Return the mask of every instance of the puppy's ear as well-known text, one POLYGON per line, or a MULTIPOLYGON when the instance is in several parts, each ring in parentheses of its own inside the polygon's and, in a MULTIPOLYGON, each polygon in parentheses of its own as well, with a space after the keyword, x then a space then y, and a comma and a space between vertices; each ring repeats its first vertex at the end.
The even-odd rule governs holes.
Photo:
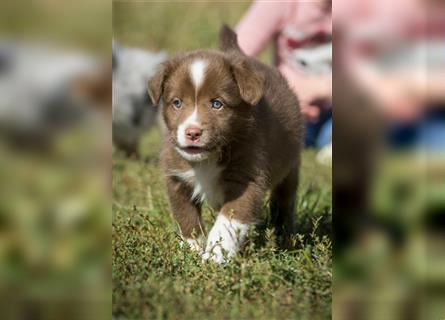
POLYGON ((236 33, 229 27, 227 25, 223 24, 220 30, 219 35, 219 49, 223 51, 227 51, 234 50, 242 52, 238 45, 236 33))
POLYGON ((160 65, 158 70, 154 76, 149 80, 148 85, 148 93, 154 105, 158 105, 160 101, 163 91, 164 83, 166 79, 168 71, 169 71, 168 64, 165 63, 160 65))
POLYGON ((265 77, 263 73, 246 60, 243 60, 237 63, 232 66, 233 74, 237 83, 239 89, 240 95, 243 100, 251 105, 257 105, 264 93, 265 77))

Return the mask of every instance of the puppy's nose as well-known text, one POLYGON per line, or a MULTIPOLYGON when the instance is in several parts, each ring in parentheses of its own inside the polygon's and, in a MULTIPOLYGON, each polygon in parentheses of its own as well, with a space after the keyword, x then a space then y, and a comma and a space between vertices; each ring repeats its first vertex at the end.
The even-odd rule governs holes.
POLYGON ((185 132, 187 140, 191 141, 192 142, 196 142, 201 137, 202 133, 202 129, 195 127, 190 127, 185 130, 185 132))

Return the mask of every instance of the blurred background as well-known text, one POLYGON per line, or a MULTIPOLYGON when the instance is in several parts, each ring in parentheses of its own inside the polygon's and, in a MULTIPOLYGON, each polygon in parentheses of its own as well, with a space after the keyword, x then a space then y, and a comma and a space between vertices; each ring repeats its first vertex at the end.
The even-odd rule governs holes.
MULTIPOLYGON (((334 0, 333 5, 333 27, 329 29, 330 1, 318 1, 318 9, 301 10, 304 19, 297 26, 304 34, 276 26, 276 9, 249 11, 251 2, 199 2, 151 3, 96 0, 90 1, 2 1, 0 3, 0 287, 2 315, 13 317, 86 318, 109 318, 111 313, 111 181, 112 133, 115 148, 126 157, 145 157, 141 143, 150 149, 152 137, 143 141, 150 127, 159 121, 142 84, 152 75, 157 65, 174 52, 216 46, 217 29, 211 27, 217 20, 242 29, 245 49, 265 62, 281 66, 284 73, 283 54, 293 57, 288 62, 312 73, 289 80, 301 98, 310 135, 306 145, 320 152, 317 161, 329 165, 332 159, 332 141, 336 150, 333 158, 334 220, 334 266, 333 317, 337 319, 442 319, 445 315, 445 155, 444 77, 445 69, 445 7, 441 0, 368 1, 334 0), (331 140, 332 116, 331 108, 335 108, 335 138, 331 140), (335 70, 333 92, 329 92, 332 64, 335 70), (180 31, 191 24, 197 28, 186 33, 180 31), (112 112, 111 96, 118 103, 112 112), (248 11, 251 17, 239 26, 248 11), (118 90, 112 92, 111 79, 118 90), (151 67, 139 68, 141 63, 151 67)), ((276 3, 284 7, 308 2, 296 1, 276 3)))
POLYGON ((335 215, 334 222, 334 264, 333 317, 337 319, 443 319, 445 315, 445 135, 445 54, 445 9, 443 1, 412 0, 402 1, 361 1, 337 0, 333 2, 334 52, 334 81, 333 85, 334 117, 333 202, 335 215))
POLYGON ((0 273, 1 318, 6 319, 98 319, 111 317, 111 218, 110 213, 111 121, 111 4, 107 1, 24 1, 1 1, 0 8, 0 273))

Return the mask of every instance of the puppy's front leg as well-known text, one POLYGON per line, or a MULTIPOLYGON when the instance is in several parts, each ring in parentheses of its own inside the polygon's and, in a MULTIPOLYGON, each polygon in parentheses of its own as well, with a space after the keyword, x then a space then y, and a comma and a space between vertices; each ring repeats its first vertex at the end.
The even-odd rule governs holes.
POLYGON ((243 184, 230 184, 227 188, 225 194, 225 203, 220 211, 207 239, 206 250, 203 256, 204 260, 210 259, 218 263, 224 262, 229 258, 233 257, 237 253, 244 242, 249 227, 257 222, 259 217, 264 191, 255 183, 250 182, 243 184))
POLYGON ((167 177, 167 182, 166 180, 168 194, 173 215, 181 230, 182 236, 192 249, 198 251, 202 252, 202 246, 199 242, 202 237, 202 227, 200 211, 200 205, 192 201, 191 197, 192 193, 192 190, 190 186, 180 181, 174 177, 167 177))

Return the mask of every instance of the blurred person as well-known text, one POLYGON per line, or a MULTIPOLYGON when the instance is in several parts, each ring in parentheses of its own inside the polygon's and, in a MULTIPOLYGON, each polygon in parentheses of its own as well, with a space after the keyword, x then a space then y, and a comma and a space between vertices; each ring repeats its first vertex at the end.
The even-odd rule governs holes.
POLYGON ((332 76, 332 24, 331 1, 320 0, 307 2, 300 1, 290 2, 278 2, 255 1, 251 6, 236 28, 240 47, 248 56, 257 56, 271 40, 274 44, 274 63, 287 80, 289 85, 298 95, 302 112, 306 119, 306 127, 305 146, 310 147, 328 147, 319 159, 330 158, 329 151, 333 149, 331 143, 332 135, 331 90, 332 76))
POLYGON ((444 286, 444 278, 435 270, 443 270, 444 256, 438 252, 444 248, 438 239, 443 239, 443 230, 440 236, 436 230, 444 227, 439 212, 443 210, 443 167, 438 164, 443 158, 433 157, 431 152, 421 153, 412 147, 419 145, 435 152, 444 144, 444 92, 441 80, 444 74, 443 52, 444 48, 443 7, 436 1, 357 1, 340 0, 335 3, 334 31, 336 40, 334 65, 336 78, 334 92, 336 106, 334 191, 335 231, 335 273, 333 311, 335 319, 376 319, 437 318, 444 315, 443 303, 437 304, 441 297, 438 293, 444 286), (407 146, 404 153, 393 152, 402 146, 407 146), (429 221, 434 221, 434 228, 428 227, 429 221), (390 143, 383 149, 383 141, 390 143))
POLYGON ((336 3, 336 23, 347 31, 344 43, 345 47, 341 56, 345 61, 344 66, 346 70, 357 84, 371 95, 381 113, 386 117, 390 127, 388 133, 388 140, 393 147, 402 146, 412 146, 416 143, 426 146, 432 144, 443 150, 445 142, 440 145, 439 141, 445 141, 444 128, 438 128, 437 123, 444 119, 445 92, 442 80, 445 75, 445 63, 442 52, 445 48, 443 39, 445 35, 444 8, 433 1, 410 0, 406 1, 365 1, 359 5, 346 0, 341 0, 336 3))
MULTIPOLYGON (((416 0, 402 1, 385 1, 381 0, 357 2, 345 0, 339 0, 336 4, 334 22, 335 36, 338 45, 334 65, 336 72, 336 108, 346 111, 339 113, 338 119, 343 123, 335 130, 343 136, 337 145, 350 145, 347 155, 339 152, 337 168, 343 168, 347 173, 349 182, 353 181, 351 172, 361 165, 354 160, 364 155, 365 159, 378 159, 382 154, 381 150, 370 148, 373 152, 358 148, 360 142, 369 147, 369 141, 363 139, 363 135, 369 135, 374 132, 374 141, 381 140, 383 135, 388 136, 392 147, 399 146, 417 134, 413 132, 418 130, 429 136, 427 140, 437 146, 443 139, 444 126, 443 117, 445 91, 440 80, 444 76, 445 65, 442 52, 445 47, 443 36, 445 32, 443 17, 439 14, 444 12, 443 6, 431 6, 432 2, 416 0), (368 116, 368 123, 364 122, 359 127, 355 124, 360 120, 355 113, 357 108, 368 116), (374 121, 379 130, 369 130, 374 121), (353 161, 347 161, 346 155, 355 157, 353 161), (345 130, 350 130, 349 135, 342 135, 345 130), (348 114, 355 114, 347 120, 348 114), (367 113, 372 112, 374 117, 367 113)), ((374 161, 367 161, 367 171, 375 172, 370 177, 377 175, 374 161)), ((362 197, 369 197, 371 179, 367 179, 362 197)), ((368 211, 369 203, 363 203, 356 212, 368 211)), ((358 188, 356 183, 350 183, 349 187, 356 192, 358 188)), ((356 197, 342 197, 346 204, 356 197)), ((334 179, 335 185, 347 179, 334 179)), ((407 145, 413 148, 413 142, 407 145)), ((335 170, 340 174, 343 170, 335 170)), ((343 213, 343 205, 339 211, 343 213)), ((337 196, 337 203, 341 203, 337 196)))

